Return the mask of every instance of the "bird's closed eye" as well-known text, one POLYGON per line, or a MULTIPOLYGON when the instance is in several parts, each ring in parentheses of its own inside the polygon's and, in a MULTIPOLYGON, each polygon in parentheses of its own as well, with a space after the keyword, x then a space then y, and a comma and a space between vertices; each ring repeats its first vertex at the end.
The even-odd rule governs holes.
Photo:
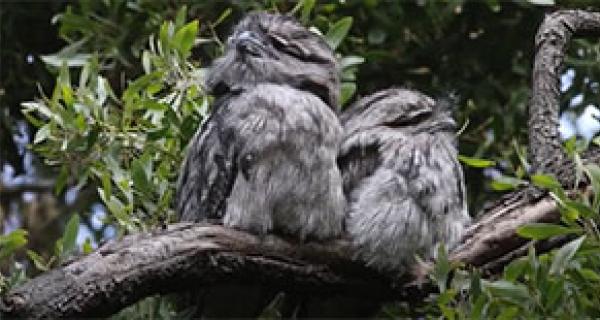
POLYGON ((288 40, 283 37, 280 35, 271 33, 269 36, 275 46, 279 48, 282 47, 288 46, 289 44, 288 40))
POLYGON ((305 48, 295 42, 291 42, 287 39, 282 36, 277 34, 272 33, 268 35, 274 47, 283 52, 300 60, 311 60, 311 53, 305 48))
POLYGON ((422 110, 420 111, 412 112, 405 114, 399 116, 392 120, 385 122, 384 125, 391 127, 403 127, 417 124, 423 121, 431 116, 431 111, 427 110, 422 110))

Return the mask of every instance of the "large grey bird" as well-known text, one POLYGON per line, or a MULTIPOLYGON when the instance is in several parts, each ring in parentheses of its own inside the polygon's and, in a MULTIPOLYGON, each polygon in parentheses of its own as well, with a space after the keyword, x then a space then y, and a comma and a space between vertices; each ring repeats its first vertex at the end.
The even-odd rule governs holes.
POLYGON ((461 166, 457 158, 457 143, 455 133, 455 122, 452 117, 450 103, 438 102, 418 92, 402 89, 388 89, 363 98, 348 108, 341 117, 345 132, 345 137, 341 147, 339 162, 343 174, 344 188, 349 204, 346 228, 357 250, 358 258, 377 269, 401 274, 414 265, 416 255, 426 259, 435 257, 436 248, 439 243, 444 243, 447 248, 453 246, 459 239, 470 220, 467 209, 465 185, 461 166))
POLYGON ((213 63, 205 84, 216 99, 212 106, 212 114, 190 142, 178 184, 176 209, 181 221, 222 221, 224 225, 260 234, 272 232, 290 235, 302 240, 307 238, 324 239, 340 236, 343 228, 345 205, 340 172, 335 161, 343 131, 335 113, 338 103, 339 88, 338 67, 333 52, 320 36, 308 30, 291 17, 265 13, 251 13, 238 24, 229 38, 224 55, 213 63))
MULTIPOLYGON (((176 210, 181 221, 210 221, 262 235, 267 233, 286 234, 299 240, 312 239, 322 240, 340 236, 343 230, 346 203, 342 188, 342 179, 336 160, 343 133, 343 129, 336 115, 339 97, 338 65, 333 52, 320 36, 308 30, 290 16, 262 13, 251 13, 238 23, 228 40, 224 55, 213 63, 206 80, 206 87, 216 98, 212 106, 212 114, 190 142, 178 182, 176 201, 176 210)), ((189 295, 186 299, 194 299, 198 314, 208 318, 221 317, 256 317, 277 291, 273 289, 254 285, 231 284, 214 287, 189 295)))

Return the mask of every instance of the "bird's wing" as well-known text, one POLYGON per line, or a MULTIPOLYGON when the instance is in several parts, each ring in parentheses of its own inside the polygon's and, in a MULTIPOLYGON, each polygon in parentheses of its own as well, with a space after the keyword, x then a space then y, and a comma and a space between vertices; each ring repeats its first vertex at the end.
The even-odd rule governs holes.
POLYGON ((178 182, 176 201, 176 208, 180 221, 187 221, 196 222, 222 218, 226 200, 230 193, 237 172, 233 136, 230 130, 225 126, 224 116, 227 112, 227 101, 217 101, 213 108, 214 112, 192 139, 186 154, 178 182))
POLYGON ((373 174, 375 170, 381 163, 379 148, 383 142, 381 138, 384 138, 374 129, 354 133, 345 137, 341 146, 337 161, 341 172, 342 172, 343 184, 345 194, 349 194, 350 191, 357 187, 360 182, 367 177, 373 174))
POLYGON ((432 242, 426 217, 422 213, 422 209, 414 199, 410 190, 411 174, 414 175, 417 163, 408 157, 412 149, 410 136, 400 131, 384 127, 375 127, 347 137, 346 142, 354 141, 353 147, 369 148, 378 159, 373 163, 373 155, 366 158, 358 152, 354 154, 359 156, 348 160, 348 170, 343 172, 345 180, 349 183, 347 195, 350 203, 348 217, 346 226, 356 248, 358 256, 368 264, 380 269, 401 272, 410 264, 415 254, 421 254, 432 242), (370 162, 369 172, 361 171, 363 162, 370 162))
MULTIPOLYGON (((357 145, 377 146, 378 163, 371 173, 362 176, 350 173, 353 177, 358 177, 349 193, 350 208, 347 226, 362 259, 379 268, 400 271, 412 263, 415 254, 431 258, 435 253, 436 244, 440 242, 450 245, 458 240, 468 220, 464 195, 464 183, 460 165, 456 159, 456 150, 452 143, 450 135, 444 136, 425 134, 413 134, 389 128, 380 127, 370 130, 369 138, 363 137, 354 141, 363 141, 357 145)), ((349 163, 360 164, 364 159, 351 159, 349 163)))
POLYGON ((408 196, 413 203, 419 207, 428 220, 432 222, 435 232, 433 239, 435 243, 441 241, 449 245, 456 241, 469 219, 467 209, 464 178, 461 166, 457 158, 457 152, 454 141, 454 135, 446 132, 441 132, 433 134, 425 133, 406 136, 402 139, 390 141, 382 146, 383 151, 382 166, 393 170, 407 187, 408 196))

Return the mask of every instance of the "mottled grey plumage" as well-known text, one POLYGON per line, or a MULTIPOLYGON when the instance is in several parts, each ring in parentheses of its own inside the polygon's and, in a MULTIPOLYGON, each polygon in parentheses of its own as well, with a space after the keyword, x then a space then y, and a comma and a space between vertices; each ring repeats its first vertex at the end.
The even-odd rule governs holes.
POLYGON ((358 257, 377 269, 402 273, 414 264, 416 255, 427 259, 435 256, 435 249, 438 243, 443 243, 449 248, 458 241, 470 220, 467 210, 463 172, 457 158, 455 127, 449 104, 438 102, 418 92, 401 89, 388 89, 364 98, 353 105, 341 116, 345 131, 345 137, 341 147, 339 163, 343 174, 344 190, 349 199, 347 229, 356 246, 358 257))
POLYGON ((236 27, 228 42, 225 54, 214 63, 208 75, 206 85, 217 98, 213 106, 213 113, 190 143, 178 184, 177 211, 182 221, 222 220, 225 225, 261 234, 272 232, 285 233, 301 239, 307 238, 324 239, 339 236, 342 230, 345 206, 340 173, 335 162, 343 131, 334 111, 337 105, 339 86, 336 61, 331 50, 319 36, 307 30, 290 17, 263 13, 253 13, 244 18, 236 27))

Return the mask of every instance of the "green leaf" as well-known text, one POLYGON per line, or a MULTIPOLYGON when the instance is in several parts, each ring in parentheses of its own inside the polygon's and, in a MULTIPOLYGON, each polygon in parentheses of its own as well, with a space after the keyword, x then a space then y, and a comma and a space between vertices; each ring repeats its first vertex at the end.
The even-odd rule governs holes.
POLYGON ((584 235, 568 243, 555 252, 549 273, 552 274, 562 274, 568 264, 582 244, 586 237, 585 235, 584 235))
POLYGON ((475 301, 471 310, 471 312, 469 316, 470 319, 485 319, 484 314, 484 307, 486 303, 486 298, 484 295, 480 295, 475 301))
POLYGON ((596 271, 586 268, 581 268, 577 270, 580 274, 581 276, 587 280, 596 282, 600 282, 600 276, 596 271))
POLYGON ((34 264, 37 269, 41 271, 46 271, 49 269, 46 262, 44 261, 43 257, 42 257, 33 251, 29 250, 27 250, 27 255, 34 264))
POLYGON ((341 102, 340 100, 341 105, 345 105, 352 97, 354 94, 356 90, 356 85, 355 83, 347 82, 343 82, 341 86, 341 102))
POLYGON ((145 73, 146 74, 148 74, 152 72, 151 54, 148 50, 144 50, 142 54, 142 66, 145 73))
POLYGON ((498 191, 505 191, 512 190, 516 189, 517 185, 509 183, 503 182, 497 180, 493 180, 490 182, 490 186, 493 190, 498 191))
MULTIPOLYGON (((60 67, 55 90, 58 89, 62 92, 62 87, 66 85, 70 85, 71 84, 69 67, 64 60, 63 63, 60 67)), ((55 96, 53 96, 54 100, 55 96)))
MULTIPOLYGON (((24 110, 24 114, 29 114, 27 113, 35 112, 40 114, 44 116, 43 117, 54 120, 57 117, 54 112, 50 110, 50 109, 46 103, 40 102, 24 102, 20 104, 23 106, 24 110)), ((39 128, 42 125, 38 125, 39 128)))
POLYGON ((105 199, 110 199, 112 192, 111 176, 109 172, 107 171, 103 171, 101 176, 102 186, 103 195, 105 199))
POLYGON ((563 204, 567 210, 576 212, 575 216, 581 215, 582 216, 586 218, 591 218, 597 215, 598 213, 594 211, 594 210, 584 203, 567 199, 566 199, 562 202, 562 206, 563 204))
POLYGON ((91 244, 91 239, 88 237, 87 236, 82 246, 82 250, 84 254, 90 254, 92 251, 93 253, 93 248, 91 244))
POLYGON ((168 53, 171 48, 170 43, 171 43, 170 39, 173 33, 173 29, 174 27, 172 23, 172 22, 165 21, 161 26, 160 28, 159 35, 159 40, 161 47, 162 53, 164 54, 168 54, 168 53))
POLYGON ((536 273, 539 267, 539 262, 537 259, 535 247, 531 241, 528 246, 528 252, 527 257, 528 263, 530 267, 530 271, 529 276, 531 276, 536 273))
POLYGON ((76 54, 69 56, 62 55, 58 54, 48 55, 42 55, 40 56, 43 62, 48 65, 55 67, 60 67, 64 65, 71 67, 81 67, 85 65, 93 55, 89 54, 79 53, 81 54, 76 54))
POLYGON ((86 119, 83 114, 78 114, 74 120, 74 123, 77 129, 83 134, 84 134, 87 128, 87 124, 86 119))
POLYGON ((453 308, 449 307, 446 305, 449 301, 451 299, 455 296, 456 292, 454 290, 450 289, 442 293, 438 299, 438 305, 445 319, 452 320, 456 319, 456 310, 453 308))
POLYGON ((308 23, 310 16, 310 14, 314 7, 316 2, 316 0, 302 0, 302 4, 301 21, 304 23, 308 23))
POLYGON ((71 89, 70 84, 62 84, 61 87, 63 101, 64 101, 66 105, 70 107, 73 106, 74 100, 72 87, 71 89))
POLYGON ((559 300, 565 291, 566 292, 564 285, 564 280, 560 278, 557 279, 553 278, 548 279, 550 284, 545 293, 546 307, 550 309, 556 307, 555 305, 559 300))
POLYGON ((27 231, 21 229, 17 229, 6 235, 0 235, 0 261, 14 253, 18 249, 24 246, 27 242, 27 231))
POLYGON ((45 140, 50 136, 51 132, 50 128, 50 124, 46 124, 39 129, 38 130, 35 135, 34 142, 34 144, 38 144, 45 140))
POLYGON ((54 191, 56 195, 60 194, 63 190, 67 182, 69 176, 68 165, 64 164, 61 168, 60 172, 56 180, 55 184, 54 191))
POLYGON ((551 175, 536 174, 531 176, 531 180, 533 184, 541 188, 553 190, 554 189, 558 189, 562 188, 561 184, 559 183, 555 177, 551 175))
POLYGON ((510 320, 515 319, 516 315, 518 314, 519 310, 520 309, 515 306, 511 306, 509 307, 503 308, 501 312, 496 319, 497 320, 510 320))
POLYGON ((517 280, 524 272, 528 265, 528 262, 526 258, 522 258, 514 260, 509 264, 509 265, 505 267, 504 272, 504 279, 512 282, 517 280))
POLYGON ((553 6, 556 4, 555 1, 556 0, 526 0, 530 3, 534 5, 543 6, 553 6))
POLYGON ((561 204, 560 211, 561 216, 565 221, 575 223, 578 218, 579 220, 580 216, 579 211, 578 211, 572 207, 565 206, 564 203, 559 203, 561 204))
POLYGON ((54 247, 54 255, 57 257, 61 257, 63 256, 62 252, 63 248, 62 242, 63 244, 63 240, 64 239, 60 238, 56 240, 54 247))
POLYGON ((187 15, 187 9, 188 9, 186 5, 183 5, 178 11, 176 15, 175 22, 176 25, 179 26, 183 25, 185 22, 187 15))
POLYGON ((350 67, 359 65, 364 63, 365 62, 365 58, 364 57, 352 55, 353 56, 347 56, 343 57, 340 61, 340 67, 343 69, 350 67))
POLYGON ((62 238, 62 254, 67 255, 71 253, 75 250, 76 246, 76 242, 80 223, 80 219, 79 215, 75 213, 69 220, 66 226, 64 234, 62 238))
MULTIPOLYGON (((154 82, 156 83, 151 83, 146 89, 145 91, 147 94, 152 96, 153 95, 157 93, 161 90, 163 89, 163 84, 158 82, 154 82)), ((147 100, 155 103, 160 104, 160 103, 153 100, 147 100)))
POLYGON ((437 301, 438 304, 441 305, 446 305, 452 302, 454 299, 457 293, 456 290, 452 289, 447 289, 449 290, 446 290, 438 296, 437 301))
POLYGON ((87 84, 90 77, 91 69, 92 68, 91 64, 87 63, 83 66, 79 79, 79 88, 84 88, 87 84))
POLYGON ((160 102, 151 100, 144 103, 144 107, 148 110, 159 111, 163 111, 168 108, 168 105, 160 102))
MULTIPOLYGON (((37 118, 33 116, 31 110, 25 109, 24 110, 23 108, 22 113, 29 122, 34 126, 38 128, 42 127, 45 123, 44 121, 41 121, 37 118)), ((22 106, 26 107, 24 106, 28 103, 22 103, 22 106)))
POLYGON ((490 182, 490 186, 493 190, 500 191, 505 191, 517 189, 518 187, 523 185, 527 185, 527 182, 521 179, 516 178, 507 176, 501 176, 496 178, 495 178, 490 182))
POLYGON ((184 58, 188 56, 192 47, 194 46, 194 42, 198 32, 199 24, 198 20, 194 20, 184 26, 176 32, 173 41, 174 44, 179 51, 179 52, 184 58))
POLYGON ((600 167, 595 164, 589 164, 584 167, 587 175, 591 182, 593 191, 595 195, 592 206, 592 209, 596 212, 600 211, 600 167))
POLYGON ((451 270, 451 266, 449 261, 445 247, 441 244, 437 249, 437 256, 432 275, 441 293, 442 292, 446 291, 446 287, 448 276, 451 270))
POLYGON ((152 186, 149 177, 148 167, 148 163, 149 161, 148 157, 143 157, 133 161, 131 171, 132 169, 132 178, 135 188, 137 189, 146 195, 150 195, 152 192, 152 186))
POLYGON ((212 24, 213 29, 214 28, 218 25, 222 23, 227 17, 229 17, 232 12, 232 9, 230 8, 226 8, 221 14, 212 24))
POLYGON ((127 215, 126 209, 127 210, 123 202, 114 196, 110 195, 109 199, 104 197, 104 193, 100 190, 98 191, 103 201, 106 205, 110 212, 112 214, 119 224, 128 228, 132 226, 131 218, 127 215))
POLYGON ((594 144, 597 146, 600 146, 600 137, 597 137, 593 139, 592 142, 594 144))
POLYGON ((575 154, 577 150, 577 138, 575 135, 565 141, 564 143, 564 147, 567 154, 571 156, 575 154))
POLYGON ((101 76, 98 76, 96 81, 97 85, 97 97, 96 101, 99 105, 103 105, 106 101, 107 97, 112 96, 110 97, 114 97, 114 94, 107 79, 101 76))
POLYGON ((468 166, 478 168, 484 168, 491 167, 496 165, 495 161, 477 158, 467 157, 468 156, 459 155, 458 157, 461 162, 468 166))
POLYGON ((129 100, 139 96, 139 92, 143 90, 154 82, 161 81, 163 76, 161 72, 156 71, 140 77, 129 84, 127 88, 123 94, 123 100, 129 100))
POLYGON ((336 49, 346 36, 352 25, 353 21, 353 17, 344 17, 332 25, 329 30, 325 36, 326 43, 328 43, 332 50, 336 49))
POLYGON ((487 281, 482 281, 483 287, 488 291, 494 296, 499 298, 503 298, 509 300, 514 303, 521 304, 525 303, 530 300, 530 295, 526 286, 518 284, 503 280, 500 280, 491 282, 487 281))
POLYGON ((524 238, 528 238, 536 240, 546 239, 554 236, 568 234, 572 234, 578 232, 578 229, 569 228, 559 225, 546 223, 531 223, 517 228, 517 234, 524 238))
POLYGON ((470 289, 471 297, 474 298, 481 295, 482 291, 481 274, 478 270, 472 270, 471 274, 470 275, 470 289))

